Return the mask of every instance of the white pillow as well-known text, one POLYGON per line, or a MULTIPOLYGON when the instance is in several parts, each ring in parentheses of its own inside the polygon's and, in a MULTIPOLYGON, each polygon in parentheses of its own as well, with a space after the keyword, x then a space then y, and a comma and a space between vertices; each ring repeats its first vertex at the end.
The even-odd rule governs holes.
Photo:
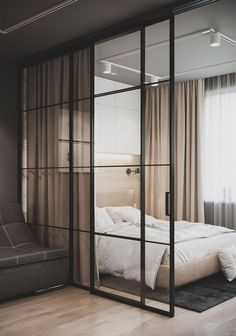
POLYGON ((218 251, 218 256, 220 263, 222 272, 223 272, 225 276, 228 281, 231 281, 236 278, 236 246, 231 246, 231 247, 223 249, 218 251))
POLYGON ((130 222, 136 225, 140 225, 141 215, 140 210, 136 208, 130 207, 132 206, 125 206, 121 207, 110 207, 106 209, 109 209, 109 213, 112 218, 116 218, 116 223, 125 222, 130 222), (120 222, 117 221, 118 217, 120 220, 120 222))
POLYGON ((95 224, 95 231, 102 232, 104 232, 110 230, 114 225, 114 223, 111 218, 107 212, 105 208, 100 208, 96 207, 95 224))
POLYGON ((111 218, 115 224, 120 224, 124 222, 120 216, 114 211, 112 209, 114 208, 107 207, 106 210, 111 218))

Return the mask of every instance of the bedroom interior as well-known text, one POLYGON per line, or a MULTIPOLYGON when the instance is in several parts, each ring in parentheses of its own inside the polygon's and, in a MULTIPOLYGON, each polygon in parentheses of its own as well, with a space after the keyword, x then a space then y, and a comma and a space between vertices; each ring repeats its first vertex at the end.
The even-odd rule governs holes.
MULTIPOLYGON (((236 290, 236 180, 234 174, 236 167, 234 152, 236 116, 236 35, 235 18, 236 4, 234 0, 218 0, 197 6, 181 7, 173 13, 142 21, 130 29, 119 31, 68 47, 55 54, 19 60, 19 149, 19 198, 26 223, 40 247, 46 246, 44 262, 64 262, 60 270, 55 267, 55 278, 47 287, 61 287, 69 284, 100 296, 169 316, 175 316, 175 306, 195 311, 202 312, 235 296, 236 290)), ((4 222, 0 206, 0 224, 4 226, 10 224, 4 222)), ((45 268, 44 279, 49 271, 45 268)), ((39 284, 37 290, 45 289, 39 284)))

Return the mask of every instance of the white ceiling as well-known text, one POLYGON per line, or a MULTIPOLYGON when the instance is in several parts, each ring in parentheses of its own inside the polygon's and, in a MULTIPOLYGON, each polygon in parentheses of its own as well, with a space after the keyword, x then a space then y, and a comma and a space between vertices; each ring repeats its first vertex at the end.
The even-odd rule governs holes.
MULTIPOLYGON (((220 47, 215 48, 209 47, 209 34, 176 40, 175 47, 176 58, 175 67, 177 80, 184 80, 217 75, 236 71, 236 46, 222 40, 220 47)), ((176 37, 210 28, 213 28, 230 37, 236 41, 236 23, 235 19, 236 7, 236 0, 222 0, 215 3, 176 16, 176 20, 175 27, 176 37)), ((103 68, 99 61, 103 59, 110 60, 115 63, 135 69, 140 71, 140 34, 138 32, 97 45, 96 50, 96 71, 97 75, 133 85, 139 84, 140 76, 130 71, 113 67, 113 71, 117 73, 117 76, 106 75, 102 74, 103 68)), ((146 72, 167 79, 169 75, 169 45, 168 40, 169 32, 169 22, 163 22, 146 29, 146 46, 166 40, 167 42, 159 45, 146 51, 146 72)))

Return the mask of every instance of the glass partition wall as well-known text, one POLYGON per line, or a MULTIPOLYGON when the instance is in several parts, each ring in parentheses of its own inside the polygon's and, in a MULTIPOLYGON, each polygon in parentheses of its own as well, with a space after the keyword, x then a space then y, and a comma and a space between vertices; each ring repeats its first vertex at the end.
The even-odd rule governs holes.
POLYGON ((21 72, 22 88, 22 173, 22 204, 27 222, 32 226, 38 240, 49 246, 66 246, 70 253, 70 283, 89 290, 94 293, 171 316, 174 314, 174 233, 173 178, 173 150, 171 146, 173 131, 174 36, 174 16, 160 22, 98 42, 88 48, 71 52, 67 55, 38 64, 25 67, 21 72))
MULTIPOLYGON (((219 0, 204 6, 209 1, 197 1, 195 5, 177 8, 175 13, 155 20, 149 19, 133 26, 133 30, 121 29, 88 42, 87 48, 69 47, 67 54, 21 67, 21 163, 20 168, 21 190, 21 200, 27 223, 31 226, 37 240, 45 245, 68 248, 70 257, 70 284, 85 288, 96 294, 170 316, 174 315, 174 288, 216 274, 220 269, 216 250, 208 250, 210 238, 202 238, 201 228, 208 222, 214 236, 215 224, 224 229, 235 229, 235 159, 231 152, 232 145, 235 141, 234 112, 236 86, 235 49, 234 0, 219 0), (190 233, 185 232, 185 227, 190 227, 190 233)), ((217 247, 228 247, 224 239, 220 237, 217 247)), ((186 307, 195 299, 179 306, 186 307)), ((233 245, 236 239, 232 236, 233 245)))
POLYGON ((94 106, 94 192, 95 212, 94 245, 95 275, 94 292, 138 304, 144 307, 169 314, 173 314, 173 302, 171 296, 173 292, 173 249, 171 245, 173 230, 173 217, 170 221, 171 204, 171 154, 170 149, 171 124, 170 119, 171 97, 170 72, 170 21, 166 20, 137 31, 100 42, 95 45, 95 62, 94 81, 95 85, 94 106), (161 222, 164 228, 164 232, 157 230, 161 222), (172 258, 164 258, 168 250, 172 258), (163 257, 166 262, 161 265, 163 257))

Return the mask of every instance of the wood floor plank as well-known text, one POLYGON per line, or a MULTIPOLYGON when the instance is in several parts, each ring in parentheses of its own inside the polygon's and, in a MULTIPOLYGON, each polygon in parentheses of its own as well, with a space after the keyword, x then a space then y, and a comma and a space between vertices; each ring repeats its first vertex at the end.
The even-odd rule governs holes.
POLYGON ((57 291, 13 301, 7 302, 0 305, 0 336, 104 336, 108 335, 117 336, 151 336, 155 335, 170 336, 236 336, 236 298, 229 300, 202 313, 197 313, 182 309, 177 308, 177 313, 174 318, 170 318, 146 311, 107 299, 92 295, 86 291, 75 288, 66 288, 57 291))

